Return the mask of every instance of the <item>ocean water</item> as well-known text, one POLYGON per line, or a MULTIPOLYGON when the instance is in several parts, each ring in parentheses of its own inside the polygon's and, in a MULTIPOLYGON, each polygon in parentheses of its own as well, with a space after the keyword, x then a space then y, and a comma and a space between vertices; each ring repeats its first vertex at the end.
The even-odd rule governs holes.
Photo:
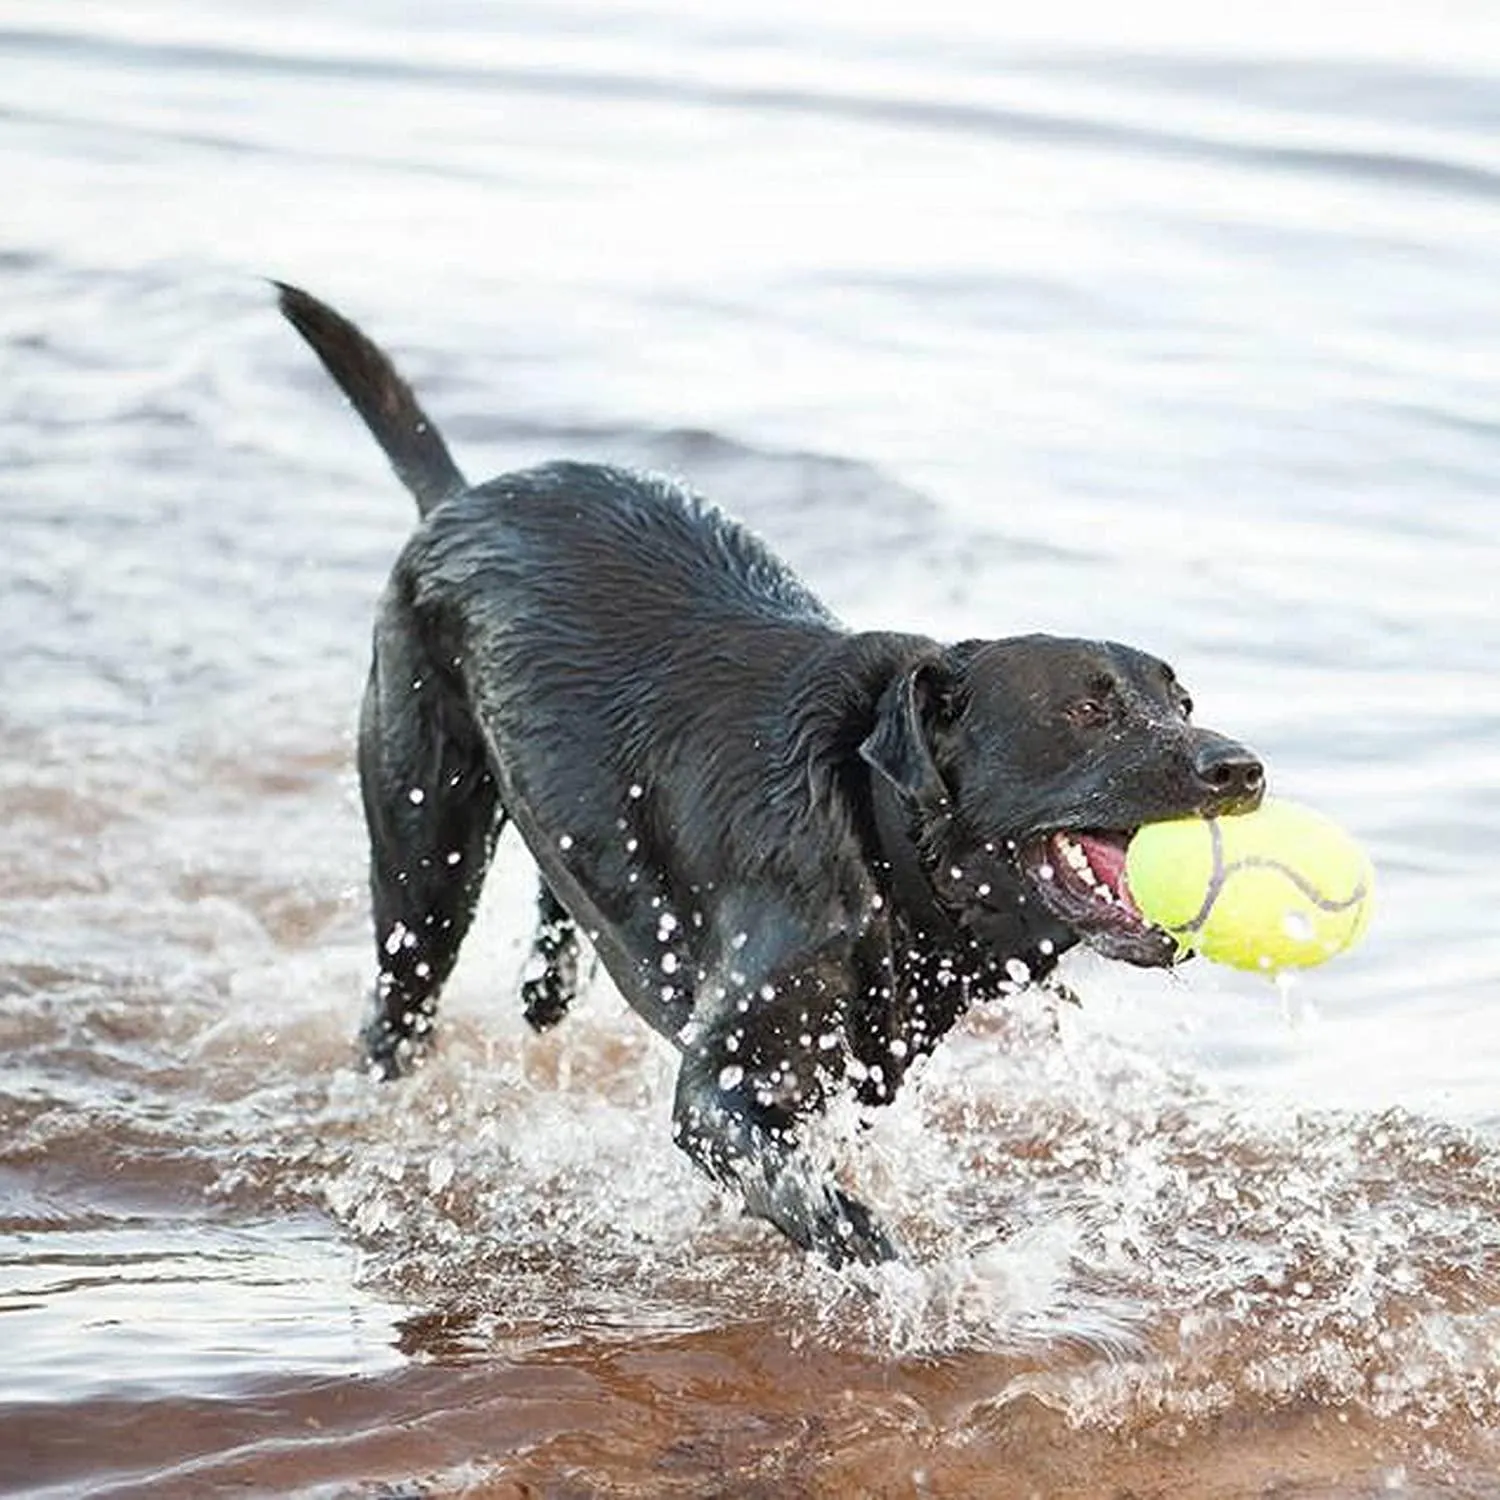
POLYGON ((1052 7, 1024 18, 948 0, 891 13, 832 0, 266 5, 10 2, 0 19, 0 1460, 0 1492, 39 1495, 1228 1497, 1500 1494, 1500 700, 1500 506, 1500 16, 1486 5, 1262 6, 1238 19, 1169 4, 1052 7), (890 1109, 826 1125, 849 1176, 914 1247, 907 1264, 840 1276, 798 1257, 695 1174, 669 1140, 672 1059, 598 975, 567 1026, 533 1038, 515 1000, 531 909, 525 851, 505 843, 426 1069, 394 1088, 364 1078, 353 1047, 371 967, 352 736, 374 602, 413 518, 411 503, 271 302, 267 275, 330 297, 395 351, 472 476, 555 456, 601 457, 675 472, 757 528, 849 623, 972 637, 1042 630, 1125 639, 1173 660, 1206 722, 1257 746, 1278 792, 1325 808, 1366 842, 1378 866, 1378 916, 1359 951, 1282 989, 1198 962, 1169 977, 1081 956, 1068 967, 1078 1007, 1032 997, 973 1013, 890 1109))

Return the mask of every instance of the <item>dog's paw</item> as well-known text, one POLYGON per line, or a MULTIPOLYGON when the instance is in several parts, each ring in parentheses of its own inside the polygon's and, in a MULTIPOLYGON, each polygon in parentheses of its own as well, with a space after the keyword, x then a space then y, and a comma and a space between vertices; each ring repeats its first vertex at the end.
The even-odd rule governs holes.
POLYGON ((537 1032, 547 1030, 563 1019, 575 997, 577 986, 576 965, 549 964, 542 973, 525 979, 520 987, 526 1022, 537 1032))
POLYGON ((367 1073, 380 1081, 391 1081, 408 1075, 416 1066, 425 1050, 424 1037, 400 1033, 381 1016, 375 1016, 360 1030, 359 1043, 367 1073))
POLYGON ((896 1260, 899 1256, 893 1240, 874 1214, 865 1204, 834 1188, 829 1195, 833 1205, 831 1211, 816 1222, 810 1248, 836 1269, 850 1263, 873 1265, 896 1260))
POLYGON ((799 1245, 826 1260, 835 1270, 852 1263, 874 1265, 900 1258, 894 1241, 869 1207, 816 1175, 801 1161, 787 1163, 777 1177, 764 1206, 765 1215, 799 1245))

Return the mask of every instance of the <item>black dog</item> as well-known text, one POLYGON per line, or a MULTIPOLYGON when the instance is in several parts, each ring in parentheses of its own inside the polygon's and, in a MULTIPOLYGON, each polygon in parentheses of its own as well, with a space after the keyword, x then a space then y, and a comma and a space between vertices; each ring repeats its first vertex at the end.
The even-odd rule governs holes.
POLYGON ((1121 644, 1034 636, 948 645, 908 633, 849 634, 758 540, 671 480, 608 466, 560 461, 470 487, 389 359, 354 326, 303 291, 281 286, 281 307, 352 402, 417 500, 423 520, 397 562, 380 610, 359 739, 379 974, 368 1054, 386 1076, 400 1073, 429 1029, 505 820, 514 821, 542 872, 538 964, 523 993, 534 1026, 558 1020, 572 995, 580 925, 624 997, 682 1053, 674 1110, 675 1139, 707 1173, 741 1191, 750 1210, 834 1263, 890 1259, 894 1247, 872 1212, 834 1186, 798 1146, 797 1125, 839 1083, 873 1104, 890 1098, 914 1058, 932 1049, 970 1002, 1042 977, 1079 941, 1138 966, 1173 963, 1175 943, 1141 919, 1122 884, 1125 843, 1144 821, 1253 808, 1264 784, 1260 761, 1237 742, 1189 724, 1190 703, 1167 664, 1121 644))

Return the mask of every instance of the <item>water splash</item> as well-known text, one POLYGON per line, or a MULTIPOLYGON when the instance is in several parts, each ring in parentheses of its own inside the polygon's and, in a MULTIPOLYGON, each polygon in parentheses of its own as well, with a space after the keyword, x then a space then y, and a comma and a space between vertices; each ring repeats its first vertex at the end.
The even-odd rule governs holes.
POLYGON ((374 1287, 463 1323, 476 1349, 538 1338, 623 1337, 766 1320, 852 1354, 926 1358, 970 1354, 1000 1359, 997 1390, 1024 1391, 1082 1424, 1127 1425, 1164 1414, 1199 1421, 1243 1402, 1278 1407, 1314 1399, 1422 1430, 1453 1420, 1500 1421, 1495 1352, 1500 1335, 1500 1156, 1486 1136, 1395 1112, 1376 1116, 1299 1110, 1218 1094, 1032 995, 972 1017, 882 1111, 837 1105, 808 1141, 856 1192, 883 1209, 909 1250, 901 1264, 836 1274, 796 1253, 697 1175, 669 1142, 673 1055, 602 990, 586 997, 570 1029, 533 1039, 515 1026, 477 1029, 467 1015, 450 1025, 438 1056, 412 1080, 392 1088, 340 1071, 319 1082, 295 1130, 264 1146, 282 1193, 315 1196, 360 1245, 374 1287))

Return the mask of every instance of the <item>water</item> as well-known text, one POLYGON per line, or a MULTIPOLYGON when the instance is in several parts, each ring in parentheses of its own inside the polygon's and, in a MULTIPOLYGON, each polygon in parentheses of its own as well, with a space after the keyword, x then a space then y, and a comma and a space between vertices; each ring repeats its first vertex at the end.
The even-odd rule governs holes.
POLYGON ((0 1346, 0 1489, 35 1494, 970 1496, 1500 1494, 1499 1112, 1500 696, 1495 690, 1500 24, 1487 6, 1261 7, 1244 17, 1059 5, 1022 22, 947 0, 887 14, 848 4, 326 5, 12 4, 0 25, 0 496, 0 1346), (295 279, 343 306, 397 351, 473 475, 565 453, 677 471, 752 522, 849 621, 956 636, 1042 629, 1125 638, 1173 659, 1208 722, 1260 748, 1278 787, 1355 828, 1380 867, 1379 918, 1362 950, 1286 991, 1194 964, 1177 978, 1076 961, 1077 1009, 1035 999, 975 1015, 868 1130, 840 1111, 826 1128, 854 1183, 893 1214, 912 1263, 841 1278, 799 1260, 696 1176, 668 1139, 671 1059, 599 979, 559 1035, 529 1037, 514 998, 529 907, 525 859, 509 844, 445 1006, 441 1052, 409 1085, 376 1088, 351 1066, 367 973, 363 849, 350 752, 371 610, 412 508, 268 299, 262 275, 295 279))

